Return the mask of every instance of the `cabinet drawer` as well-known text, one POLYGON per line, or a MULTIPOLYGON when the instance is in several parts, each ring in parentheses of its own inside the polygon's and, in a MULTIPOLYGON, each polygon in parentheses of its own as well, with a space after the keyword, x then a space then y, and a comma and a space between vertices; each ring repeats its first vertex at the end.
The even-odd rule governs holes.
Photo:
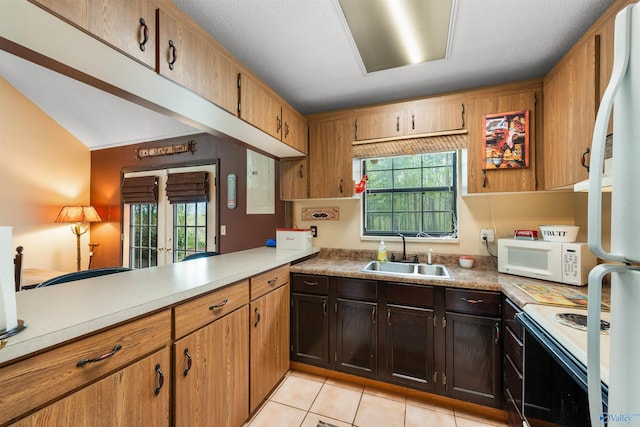
POLYGON ((4 367, 0 371, 0 400, 2 407, 0 414, 0 425, 25 413, 49 403, 64 395, 114 371, 170 343, 171 337, 171 310, 166 310, 126 324, 91 335, 74 342, 37 355, 4 367), (76 364, 92 359, 100 359, 93 362, 88 362, 80 366, 76 364), (119 349, 108 357, 119 345, 119 349))
POLYGON ((295 274, 291 276, 292 286, 292 291, 309 294, 327 295, 329 291, 329 278, 325 276, 321 276, 301 274, 295 274))
POLYGON ((249 302, 249 281, 245 280, 179 305, 174 308, 174 329, 175 339, 180 338, 213 321, 233 311, 249 302))
POLYGON ((504 347, 505 355, 515 366, 519 372, 522 372, 523 350, 523 346, 522 342, 518 340, 511 331, 505 328, 504 339, 504 347))
POLYGON ((503 308, 504 312, 503 313, 504 323, 507 328, 511 330, 521 342, 523 338, 522 326, 519 321, 514 316, 521 311, 511 300, 505 298, 503 308))
POLYGON ((433 307, 434 302, 434 291, 432 286, 420 286, 396 283, 386 283, 387 298, 387 302, 391 304, 399 304, 420 307, 433 307))
POLYGON ((346 278, 337 278, 337 296, 340 298, 345 298, 366 301, 377 301, 377 281, 346 278))
POLYGON ((508 360, 505 364, 505 390, 508 395, 512 398, 517 408, 522 408, 523 379, 523 377, 508 360))
POLYGON ((500 315, 501 311, 501 294, 489 291, 472 291, 464 289, 446 289, 446 310, 464 313, 473 314, 500 315))
POLYGON ((252 301, 269 292, 289 282, 289 264, 277 268, 255 276, 250 279, 250 292, 252 301))

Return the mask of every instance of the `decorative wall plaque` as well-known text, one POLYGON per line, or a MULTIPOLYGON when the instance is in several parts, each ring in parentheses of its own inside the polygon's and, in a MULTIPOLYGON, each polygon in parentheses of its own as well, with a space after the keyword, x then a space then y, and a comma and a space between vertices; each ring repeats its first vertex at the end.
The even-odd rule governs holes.
POLYGON ((193 153, 197 150, 195 148, 196 142, 192 140, 186 143, 167 146, 147 148, 140 148, 136 149, 136 155, 138 159, 142 158, 160 156, 177 154, 189 152, 193 153))
POLYGON ((339 208, 302 208, 302 221, 325 220, 340 220, 339 208))

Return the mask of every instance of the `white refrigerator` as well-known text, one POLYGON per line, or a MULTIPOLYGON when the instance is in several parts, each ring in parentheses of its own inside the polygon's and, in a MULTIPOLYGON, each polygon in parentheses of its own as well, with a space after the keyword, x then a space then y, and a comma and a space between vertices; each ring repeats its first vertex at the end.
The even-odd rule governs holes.
POLYGON ((591 169, 589 180, 588 211, 588 240, 591 251, 606 262, 594 268, 589 275, 588 330, 588 380, 590 413, 592 426, 628 426, 640 426, 640 184, 640 3, 628 6, 617 15, 615 24, 613 73, 602 100, 596 119, 592 144, 591 169), (610 373, 608 388, 608 409, 604 412, 601 401, 600 372, 600 335, 601 287, 602 279, 609 274, 611 281, 610 373), (603 249, 601 216, 602 208, 601 175, 604 159, 604 148, 608 122, 613 112, 613 142, 611 212, 611 243, 608 251, 603 249))

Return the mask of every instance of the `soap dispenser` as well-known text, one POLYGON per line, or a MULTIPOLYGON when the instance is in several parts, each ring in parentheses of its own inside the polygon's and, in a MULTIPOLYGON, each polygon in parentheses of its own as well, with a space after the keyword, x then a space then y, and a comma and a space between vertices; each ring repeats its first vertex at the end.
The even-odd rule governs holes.
POLYGON ((380 262, 387 262, 388 260, 387 255, 387 251, 386 246, 382 238, 378 248, 377 259, 380 262))

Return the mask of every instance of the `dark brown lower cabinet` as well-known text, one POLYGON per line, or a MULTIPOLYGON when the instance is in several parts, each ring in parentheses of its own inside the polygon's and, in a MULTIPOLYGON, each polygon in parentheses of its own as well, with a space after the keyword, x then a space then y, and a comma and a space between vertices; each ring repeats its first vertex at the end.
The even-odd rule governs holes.
POLYGON ((433 310, 424 308, 404 306, 388 305, 386 315, 386 368, 385 376, 388 381, 425 390, 431 390, 433 386, 434 364, 433 325, 433 310))
POLYGON ((495 318, 475 315, 446 312, 446 386, 448 394, 452 397, 462 400, 497 407, 501 405, 502 399, 502 353, 500 341, 500 318, 495 318))
POLYGON ((377 375, 377 363, 378 347, 377 330, 378 304, 373 302, 359 301, 338 298, 336 304, 336 364, 341 371, 370 377, 377 375))
POLYGON ((291 332, 291 341, 292 359, 301 362, 323 367, 328 367, 330 363, 329 354, 329 335, 328 296, 308 294, 293 293, 292 298, 291 317, 292 315, 291 332))

